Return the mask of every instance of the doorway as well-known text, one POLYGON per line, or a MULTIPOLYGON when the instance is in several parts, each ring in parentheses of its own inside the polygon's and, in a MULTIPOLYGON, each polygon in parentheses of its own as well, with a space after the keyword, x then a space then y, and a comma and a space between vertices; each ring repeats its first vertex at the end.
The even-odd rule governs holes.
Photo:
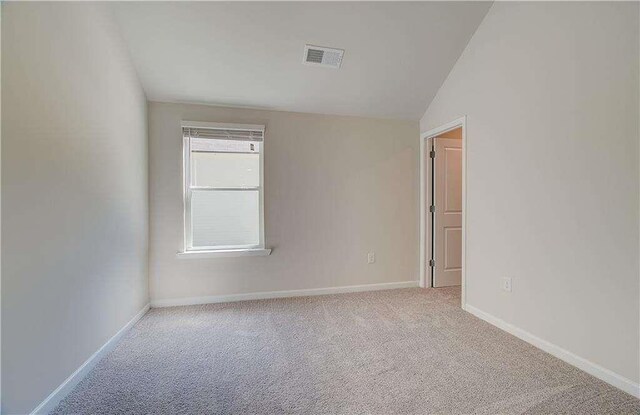
POLYGON ((466 151, 466 121, 464 117, 433 130, 421 134, 421 228, 420 283, 421 287, 432 287, 461 286, 461 297, 463 308, 465 303, 465 256, 466 186, 465 169, 466 151))

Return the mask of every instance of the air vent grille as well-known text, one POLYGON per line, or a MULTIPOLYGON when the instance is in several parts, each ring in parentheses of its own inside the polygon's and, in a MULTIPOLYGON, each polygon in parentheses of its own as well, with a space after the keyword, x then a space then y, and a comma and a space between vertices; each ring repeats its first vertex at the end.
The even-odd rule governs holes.
POLYGON ((338 68, 341 66, 344 50, 331 48, 314 46, 310 45, 305 45, 303 63, 310 65, 316 65, 334 68, 338 68))
POLYGON ((324 51, 316 49, 313 49, 309 48, 307 52, 307 57, 306 62, 313 63, 322 63, 322 59, 324 54, 324 51))

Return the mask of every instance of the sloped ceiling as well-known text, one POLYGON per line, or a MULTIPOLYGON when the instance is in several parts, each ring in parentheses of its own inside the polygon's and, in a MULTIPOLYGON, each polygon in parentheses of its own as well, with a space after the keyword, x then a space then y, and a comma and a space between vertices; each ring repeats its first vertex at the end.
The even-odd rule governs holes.
POLYGON ((125 2, 112 4, 114 14, 129 48, 147 97, 153 101, 188 102, 305 112, 419 120, 489 8, 490 2, 237 2, 125 2), (302 65, 305 43, 345 49, 342 68, 334 69, 302 65))

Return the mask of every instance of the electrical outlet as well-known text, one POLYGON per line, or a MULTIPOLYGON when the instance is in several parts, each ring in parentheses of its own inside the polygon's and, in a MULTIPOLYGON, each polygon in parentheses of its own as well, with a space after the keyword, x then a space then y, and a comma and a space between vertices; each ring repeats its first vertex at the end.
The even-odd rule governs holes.
POLYGON ((502 279, 502 290, 506 292, 511 292, 512 290, 512 280, 510 277, 506 277, 502 279))
POLYGON ((375 261, 375 253, 373 252, 369 252, 367 258, 368 265, 369 264, 373 264, 375 261))

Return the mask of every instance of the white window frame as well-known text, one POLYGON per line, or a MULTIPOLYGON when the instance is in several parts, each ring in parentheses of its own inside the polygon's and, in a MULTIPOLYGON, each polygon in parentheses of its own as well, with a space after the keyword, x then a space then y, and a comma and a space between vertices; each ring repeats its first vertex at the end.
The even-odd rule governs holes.
MULTIPOLYGON (((191 201, 192 190, 191 181, 191 158, 190 139, 183 136, 183 161, 182 165, 183 183, 183 219, 184 229, 183 250, 177 253, 179 257, 188 258, 201 258, 231 256, 263 256, 271 254, 271 249, 265 248, 264 216, 264 160, 265 142, 264 137, 265 125, 236 124, 208 122, 181 121, 181 128, 205 128, 231 130, 255 130, 263 132, 263 140, 260 145, 259 160, 259 187, 235 188, 226 190, 257 190, 259 197, 259 243, 255 245, 227 246, 193 247, 192 242, 191 201)), ((225 190, 223 188, 207 189, 214 191, 225 190)))

